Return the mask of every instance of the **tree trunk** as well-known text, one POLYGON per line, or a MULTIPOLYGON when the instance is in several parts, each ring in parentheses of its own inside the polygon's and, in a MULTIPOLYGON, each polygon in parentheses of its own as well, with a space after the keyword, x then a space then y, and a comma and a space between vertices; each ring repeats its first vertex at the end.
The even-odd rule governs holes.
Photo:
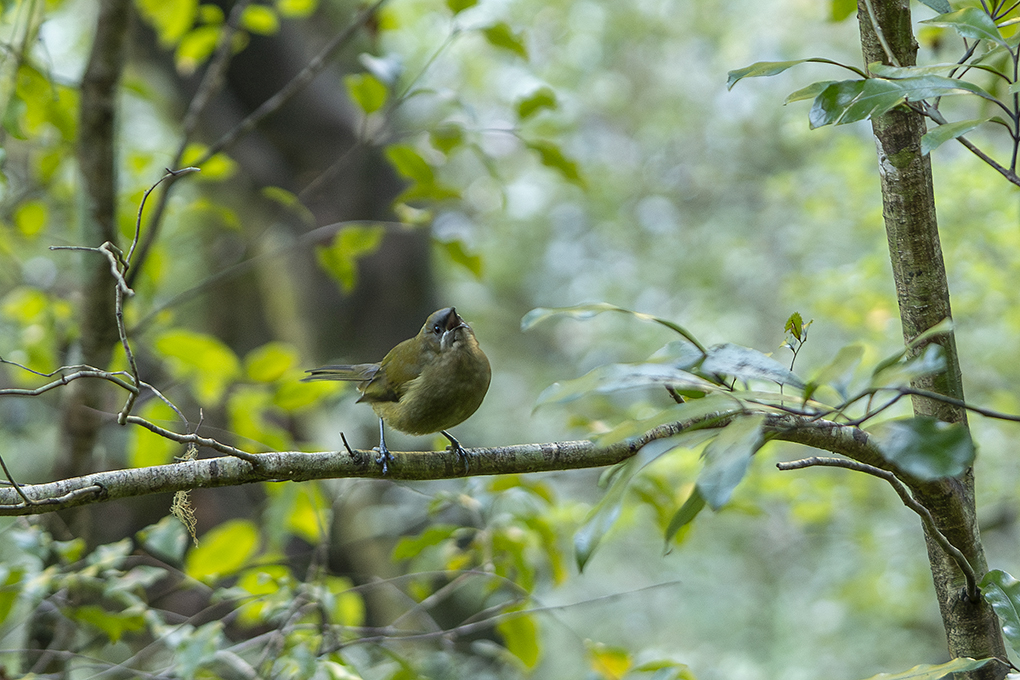
MULTIPOLYGON (((926 129, 923 115, 903 108, 871 119, 877 146, 885 222, 904 338, 907 342, 951 315, 949 292, 938 233, 930 159, 920 153, 920 140, 926 129)), ((964 589, 965 579, 955 563, 930 536, 926 536, 930 566, 952 657, 1007 657, 997 616, 983 599, 971 603, 964 589)), ((969 470, 960 478, 913 485, 914 497, 931 511, 937 525, 953 544, 962 551, 980 576, 988 569, 976 521, 973 470, 969 470)), ((863 53, 866 64, 877 62, 907 66, 915 65, 917 45, 913 37, 908 0, 859 0, 858 9, 863 53)), ((945 372, 916 380, 913 386, 960 400, 964 398, 961 373, 953 332, 930 340, 942 346, 947 364, 945 372)), ((966 410, 928 398, 914 397, 914 413, 966 426, 966 410)), ((992 664, 964 676, 981 680, 1004 677, 1006 668, 998 664, 992 664)))

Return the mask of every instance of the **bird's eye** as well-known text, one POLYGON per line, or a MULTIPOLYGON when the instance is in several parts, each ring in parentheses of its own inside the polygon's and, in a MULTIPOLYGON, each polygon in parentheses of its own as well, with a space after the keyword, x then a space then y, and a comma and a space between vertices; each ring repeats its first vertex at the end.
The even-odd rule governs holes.
POLYGON ((441 327, 439 324, 435 324, 432 329, 434 333, 439 334, 441 333, 441 327))

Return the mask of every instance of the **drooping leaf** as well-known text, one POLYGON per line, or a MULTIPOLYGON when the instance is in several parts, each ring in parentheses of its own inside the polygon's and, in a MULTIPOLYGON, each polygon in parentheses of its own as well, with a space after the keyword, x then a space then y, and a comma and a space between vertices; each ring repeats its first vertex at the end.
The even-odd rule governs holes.
POLYGON ((593 303, 561 308, 536 308, 530 311, 521 320, 521 330, 526 331, 543 321, 558 316, 566 316, 578 319, 588 319, 607 311, 617 312, 627 314, 644 321, 650 321, 664 326, 679 334, 697 347, 703 354, 707 354, 707 350, 703 346, 689 331, 671 321, 643 313, 629 310, 607 303, 593 303))
POLYGON ((906 360, 884 365, 880 364, 871 377, 871 387, 894 387, 905 386, 915 379, 944 371, 946 366, 944 352, 941 346, 933 343, 927 346, 921 354, 906 360))
POLYGON ((700 367, 702 373, 724 375, 743 380, 766 380, 799 388, 805 385, 804 381, 789 369, 774 359, 757 350, 729 343, 712 346, 700 367))
POLYGON ((556 94, 551 88, 543 86, 517 102, 516 106, 518 117, 523 120, 535 114, 544 109, 555 109, 558 105, 556 94))
POLYGON ((924 479, 934 479, 958 476, 973 464, 976 453, 968 428, 961 424, 946 423, 927 416, 884 421, 870 430, 883 457, 911 475, 924 479))
POLYGON ((668 552, 671 543, 681 529, 692 522, 705 506, 705 500, 702 496, 696 485, 686 500, 673 516, 668 526, 664 536, 664 541, 665 545, 664 552, 668 552))
POLYGON ((788 95, 784 101, 784 105, 794 102, 799 101, 814 99, 829 86, 840 81, 827 80, 815 82, 788 95))
POLYGON ((514 32, 512 28, 504 22, 498 22, 488 27, 481 30, 486 39, 492 46, 503 49, 515 54, 524 59, 528 59, 528 53, 521 34, 514 32))
POLYGON ((982 9, 975 7, 968 7, 957 11, 944 13, 931 19, 925 20, 920 23, 953 28, 964 38, 991 41, 1006 47, 1006 42, 995 23, 982 9))
POLYGON ((349 96, 359 107, 365 115, 369 115, 382 108, 386 103, 388 96, 387 86, 370 73, 358 73, 344 76, 344 83, 349 96))
POLYGON ((581 377, 573 380, 555 383, 543 391, 538 397, 536 405, 568 402, 589 394, 601 394, 654 385, 663 385, 674 386, 679 389, 708 393, 717 388, 711 382, 685 371, 663 364, 611 364, 598 367, 581 377))
POLYGON ((1009 574, 1000 570, 990 570, 982 579, 979 585, 983 597, 993 608, 1000 620, 1003 635, 1015 653, 1020 653, 1020 582, 1009 574))
POLYGON ((877 375, 890 366, 898 362, 912 349, 926 342, 932 338, 951 332, 954 328, 954 324, 950 318, 946 318, 927 330, 917 336, 902 349, 879 362, 873 372, 873 375, 877 375))
POLYGON ((864 73, 858 69, 826 58, 814 57, 795 60, 771 62, 758 62, 746 67, 728 72, 727 88, 731 89, 736 83, 745 78, 752 77, 768 77, 777 75, 797 65, 810 62, 836 65, 859 74, 863 77, 864 73))
POLYGON ((705 466, 697 479, 697 490, 709 506, 714 510, 718 510, 728 502, 734 490, 745 474, 752 456, 764 443, 762 428, 765 416, 758 414, 746 416, 737 417, 721 431, 718 437, 707 446, 704 454, 705 466))
POLYGON ((527 142, 527 147, 537 152, 542 164, 559 172, 569 181, 584 188, 585 184, 576 161, 569 159, 555 143, 544 140, 527 142))
POLYGON ((922 155, 928 154, 947 141, 953 140, 965 135, 983 123, 988 122, 990 118, 966 120, 940 125, 930 130, 921 137, 921 151, 922 155))
POLYGON ((932 665, 918 665, 905 672, 892 674, 880 673, 866 680, 940 680, 954 673, 964 672, 978 669, 995 660, 994 658, 975 659, 964 657, 958 657, 944 664, 932 665))

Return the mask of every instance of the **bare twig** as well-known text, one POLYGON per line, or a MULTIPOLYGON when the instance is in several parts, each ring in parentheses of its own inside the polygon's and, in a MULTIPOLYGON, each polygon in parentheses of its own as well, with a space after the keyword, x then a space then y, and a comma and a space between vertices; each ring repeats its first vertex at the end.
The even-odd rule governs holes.
POLYGON ((156 434, 172 441, 184 444, 193 444, 213 449, 244 460, 257 468, 260 464, 261 454, 252 454, 222 443, 214 439, 203 437, 196 434, 181 434, 168 430, 137 416, 129 415, 125 417, 124 422, 138 425, 156 434))
POLYGON ((956 562, 966 578, 968 596, 972 602, 978 601, 980 597, 975 571, 963 553, 953 545, 937 526, 929 510, 914 499, 905 486, 892 472, 848 459, 815 456, 795 461, 777 463, 777 468, 784 471, 801 469, 814 466, 839 467, 864 473, 883 479, 888 482, 907 507, 919 515, 929 533, 956 562))

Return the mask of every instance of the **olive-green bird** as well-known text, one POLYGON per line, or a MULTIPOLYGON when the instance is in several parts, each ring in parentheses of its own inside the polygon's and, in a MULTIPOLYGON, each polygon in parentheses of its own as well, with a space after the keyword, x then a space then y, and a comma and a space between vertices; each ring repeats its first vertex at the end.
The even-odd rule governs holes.
POLYGON ((398 344, 378 363, 325 366, 307 371, 310 375, 303 380, 336 380, 357 382, 362 395, 357 401, 369 403, 380 419, 379 461, 385 475, 392 458, 385 444, 384 423, 402 432, 414 435, 423 435, 440 432, 451 442, 451 446, 464 460, 466 472, 468 467, 467 452, 447 430, 464 421, 476 411, 482 402, 490 384, 491 370, 487 357, 481 349, 470 326, 451 307, 436 311, 430 316, 416 336, 398 344))

